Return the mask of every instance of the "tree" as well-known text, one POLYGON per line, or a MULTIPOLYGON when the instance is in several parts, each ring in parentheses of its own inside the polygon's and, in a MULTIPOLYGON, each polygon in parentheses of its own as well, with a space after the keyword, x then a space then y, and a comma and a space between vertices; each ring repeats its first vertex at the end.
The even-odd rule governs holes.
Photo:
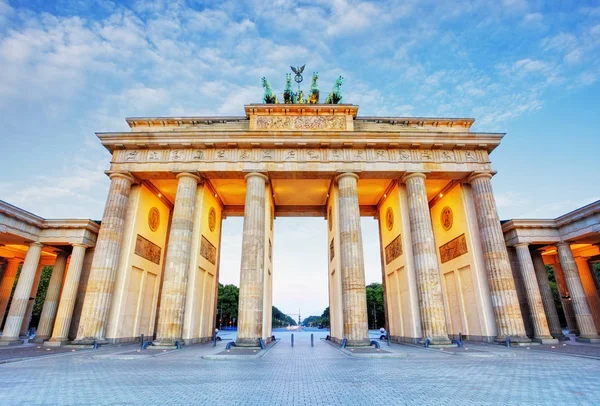
POLYGON ((555 272, 552 266, 546 264, 546 272, 548 276, 550 286, 553 296, 556 308, 560 323, 562 327, 567 327, 566 319, 560 298, 555 272))
POLYGON ((222 323, 223 326, 233 327, 235 318, 237 321, 238 315, 239 288, 233 284, 223 285, 219 283, 218 291, 217 306, 218 316, 216 321, 218 326, 222 323))
POLYGON ((385 326, 385 312, 384 307, 383 286, 379 283, 373 283, 366 286, 367 309, 368 321, 368 327, 376 329, 385 326), (375 316, 374 313, 374 308, 375 310, 375 316))
POLYGON ((51 276, 53 270, 53 266, 47 266, 43 268, 40 278, 37 292, 34 304, 30 326, 37 328, 41 315, 51 276))
POLYGON ((272 305, 272 327, 274 328, 281 327, 285 327, 293 325, 293 326, 297 325, 296 321, 288 315, 282 312, 276 307, 272 305))
POLYGON ((302 324, 306 326, 314 326, 320 324, 321 324, 321 317, 319 316, 313 316, 315 315, 305 318, 302 322, 302 324))

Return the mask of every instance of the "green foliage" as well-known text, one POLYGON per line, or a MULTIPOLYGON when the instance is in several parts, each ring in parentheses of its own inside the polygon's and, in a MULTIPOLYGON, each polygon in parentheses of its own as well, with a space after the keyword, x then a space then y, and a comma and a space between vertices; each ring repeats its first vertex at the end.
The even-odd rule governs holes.
POLYGON ((562 327, 566 327, 567 325, 565 316, 561 301, 557 283, 556 278, 555 272, 552 266, 546 264, 546 272, 548 276, 550 287, 552 291, 556 308, 560 323, 562 327))
POLYGON ((294 319, 280 311, 277 307, 273 306, 272 309, 272 328, 284 327, 297 325, 297 323, 294 319))
POLYGON ((302 321, 302 324, 306 326, 316 326, 319 324, 321 324, 321 317, 319 316, 309 316, 302 321))
POLYGON ((385 316, 384 303, 383 286, 379 283, 373 283, 366 286, 367 309, 368 319, 368 324, 369 328, 374 328, 376 329, 385 326, 385 316))
POLYGON ((3 320, 0 320, 0 326, 1 328, 4 324, 8 315, 13 296, 20 274, 22 266, 23 265, 19 265, 19 266, 16 273, 14 283, 10 294, 5 313, 4 318, 3 320))
POLYGON ((33 308, 31 321, 30 326, 37 328, 42 311, 50 280, 53 269, 53 266, 45 266, 42 270, 39 283, 37 292, 36 297, 33 308))
POLYGON ((218 316, 216 322, 217 326, 221 325, 231 327, 237 322, 238 312, 239 290, 237 286, 231 284, 225 285, 219 284, 218 289, 217 308, 218 316))

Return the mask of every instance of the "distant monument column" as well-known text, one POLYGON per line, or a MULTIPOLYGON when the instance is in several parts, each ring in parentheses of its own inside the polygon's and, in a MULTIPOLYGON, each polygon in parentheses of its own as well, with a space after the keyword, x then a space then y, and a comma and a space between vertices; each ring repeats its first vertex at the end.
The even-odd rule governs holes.
POLYGON ((555 338, 561 340, 565 339, 558 316, 553 294, 550 286, 548 277, 544 263, 541 254, 536 252, 532 254, 532 258, 536 276, 549 328, 550 334, 555 338))
POLYGON ((5 315, 6 310, 12 289, 14 285, 18 268, 22 260, 19 258, 9 258, 6 265, 2 279, 0 283, 0 327, 5 315))
POLYGON ((40 343, 50 338, 52 331, 59 302, 59 298, 63 281, 63 277, 66 265, 68 255, 64 253, 59 253, 56 258, 53 268, 44 303, 36 335, 34 342, 40 343))
POLYGON ((571 297, 572 306, 579 330, 580 336, 576 338, 577 341, 592 342, 600 342, 600 336, 598 336, 594 322, 587 300, 580 278, 580 276, 569 243, 565 242, 556 243, 559 258, 568 290, 571 297))
POLYGON ((89 344, 95 342, 105 342, 105 331, 106 323, 112 298, 123 235, 125 221, 130 191, 134 179, 129 173, 111 173, 109 176, 111 180, 106 204, 99 233, 97 239, 94 257, 86 290, 86 294, 81 315, 77 336, 74 343, 89 344))
POLYGON ((182 336, 188 276, 190 262, 196 195, 198 184, 201 180, 198 176, 191 173, 181 173, 177 175, 178 183, 166 255, 165 266, 157 330, 157 337, 153 344, 161 346, 172 346, 178 341, 182 342, 182 336))
POLYGON ((3 334, 0 338, 0 345, 20 344, 23 341, 19 339, 19 335, 29 301, 31 291, 39 264, 43 245, 39 242, 35 242, 30 244, 29 248, 26 255, 13 296, 10 308, 3 332, 3 334))
POLYGON ((418 172, 406 174, 401 180, 407 187, 410 228, 411 234, 415 272, 417 279, 417 287, 422 329, 423 339, 429 339, 432 345, 447 345, 451 344, 448 334, 444 309, 438 261, 429 206, 427 196, 425 182, 426 174, 418 172))
POLYGON ((87 246, 80 244, 74 244, 73 249, 69 263, 65 280, 60 299, 55 322, 53 328, 51 340, 43 344, 49 346, 59 346, 68 341, 68 335, 72 318, 79 283, 84 259, 87 246))
POLYGON ((239 297, 238 324, 236 346, 259 346, 258 339, 262 337, 263 299, 264 284, 265 239, 266 189, 267 176, 260 173, 251 173, 245 176, 246 186, 242 248, 239 297))
POLYGON ((538 284, 535 273, 534 266, 529 248, 529 244, 525 243, 515 244, 515 246, 519 262, 519 266, 529 307, 531 320, 533 325, 534 335, 533 339, 544 344, 555 344, 559 341, 551 337, 550 332, 538 284))
POLYGON ((479 172, 470 176, 468 180, 472 187, 475 206, 486 270, 498 333, 496 341, 503 342, 508 338, 515 342, 527 343, 531 341, 526 335, 524 324, 507 251, 494 197, 491 183, 492 173, 488 172, 479 172))
POLYGON ((358 176, 354 173, 344 173, 336 177, 339 193, 339 223, 342 294, 344 329, 344 336, 347 340, 347 345, 369 345, 368 324, 366 297, 366 289, 364 267, 364 260, 357 184, 358 176))

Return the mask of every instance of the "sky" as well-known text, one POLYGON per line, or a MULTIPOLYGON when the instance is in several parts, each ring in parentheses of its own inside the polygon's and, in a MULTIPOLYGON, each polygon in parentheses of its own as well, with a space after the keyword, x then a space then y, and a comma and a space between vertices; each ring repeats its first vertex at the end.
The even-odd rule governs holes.
MULTIPOLYGON (((384 0, 380 1, 319 0, 177 1, 44 0, 0 1, 0 199, 47 218, 101 218, 109 182, 104 173, 111 158, 95 136, 95 132, 128 130, 124 117, 145 116, 244 115, 243 105, 262 100, 261 76, 267 76, 276 92, 281 92, 290 66, 306 65, 306 72, 319 71, 321 89, 328 89, 339 75, 344 75, 343 102, 359 105, 359 115, 470 117, 477 119, 471 130, 507 133, 501 144, 490 156, 497 172, 493 182, 500 218, 553 218, 600 198, 599 130, 600 102, 600 1, 475 0, 471 1, 384 0)), ((327 248, 325 219, 280 218, 275 221, 274 260, 274 305, 286 313, 320 314, 327 305, 327 248)), ((239 284, 242 218, 225 219, 220 282, 239 284)), ((381 280, 377 226, 372 218, 362 219, 367 283, 381 280)))

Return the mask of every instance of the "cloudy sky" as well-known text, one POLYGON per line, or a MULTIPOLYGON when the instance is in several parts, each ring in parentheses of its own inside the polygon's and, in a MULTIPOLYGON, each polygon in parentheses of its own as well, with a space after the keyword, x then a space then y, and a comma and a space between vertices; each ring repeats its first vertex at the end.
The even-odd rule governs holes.
MULTIPOLYGON (((319 70, 321 89, 327 89, 338 75, 345 75, 344 102, 360 105, 359 115, 468 116, 477 120, 472 130, 507 132, 503 143, 492 155, 493 165, 499 172, 493 181, 501 217, 554 217, 600 198, 599 130, 600 100, 600 1, 473 0, 468 2, 413 0, 364 1, 334 0, 164 1, 56 0, 0 1, 0 198, 44 217, 101 218, 109 181, 102 172, 108 168, 109 156, 97 140, 93 132, 126 130, 125 116, 243 115, 243 105, 261 99, 260 77, 267 76, 279 92, 290 65, 307 64, 307 71, 319 70)), ((327 304, 327 245, 324 219, 277 219, 274 247, 275 271, 274 304, 287 313, 319 314, 327 304)), ((233 218, 224 222, 222 283, 238 283, 242 220, 233 218)), ((376 221, 363 219, 367 282, 381 280, 376 221)))

